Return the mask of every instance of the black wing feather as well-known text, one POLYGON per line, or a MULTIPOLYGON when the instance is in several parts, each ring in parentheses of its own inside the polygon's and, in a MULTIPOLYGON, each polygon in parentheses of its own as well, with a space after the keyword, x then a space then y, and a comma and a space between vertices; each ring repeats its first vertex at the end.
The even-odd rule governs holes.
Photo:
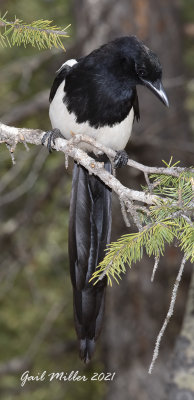
POLYGON ((134 90, 135 93, 133 103, 134 114, 134 118, 136 118, 137 122, 140 120, 140 115, 139 104, 137 92, 136 87, 134 90))
POLYGON ((52 85, 50 92, 49 98, 49 102, 51 103, 55 95, 57 90, 60 85, 65 79, 68 74, 69 70, 70 72, 71 67, 67 65, 63 65, 65 66, 61 69, 59 71, 52 85))

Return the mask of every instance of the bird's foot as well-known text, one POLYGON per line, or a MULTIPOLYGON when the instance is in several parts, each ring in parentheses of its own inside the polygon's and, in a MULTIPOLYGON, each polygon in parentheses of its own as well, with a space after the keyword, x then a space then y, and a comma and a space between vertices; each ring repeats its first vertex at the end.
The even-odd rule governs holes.
POLYGON ((113 162, 114 168, 116 169, 121 167, 127 165, 128 159, 129 158, 125 150, 121 150, 116 152, 116 155, 113 162))
POLYGON ((49 153, 52 153, 53 147, 54 144, 55 146, 55 140, 58 138, 63 138, 64 140, 64 137, 59 129, 55 128, 55 129, 48 131, 45 133, 41 141, 42 145, 44 145, 47 139, 47 147, 49 151, 49 153))

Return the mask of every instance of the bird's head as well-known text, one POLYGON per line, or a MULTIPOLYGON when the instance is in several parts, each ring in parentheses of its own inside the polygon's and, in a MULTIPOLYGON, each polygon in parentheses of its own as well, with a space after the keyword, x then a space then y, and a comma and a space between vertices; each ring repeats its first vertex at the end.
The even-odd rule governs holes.
POLYGON ((116 39, 116 43, 119 48, 120 56, 121 54, 121 61, 124 65, 125 71, 129 73, 130 79, 130 83, 136 85, 143 85, 150 89, 166 106, 170 106, 169 105, 168 99, 163 87, 162 82, 162 68, 159 60, 156 54, 146 47, 143 42, 139 40, 136 36, 130 36, 116 39))

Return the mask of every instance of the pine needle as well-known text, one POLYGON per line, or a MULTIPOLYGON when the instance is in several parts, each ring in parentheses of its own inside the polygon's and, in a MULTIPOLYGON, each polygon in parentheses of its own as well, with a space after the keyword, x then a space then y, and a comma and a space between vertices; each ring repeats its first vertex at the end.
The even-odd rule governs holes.
MULTIPOLYGON (((131 214, 131 218, 138 228, 139 232, 131 233, 123 236, 108 246, 105 256, 92 276, 91 281, 94 279, 95 283, 107 274, 109 284, 112 284, 112 278, 119 282, 118 277, 120 280, 122 274, 126 272, 126 263, 130 266, 138 261, 142 258, 144 251, 149 257, 154 255, 155 261, 151 281, 153 281, 155 273, 157 269, 160 257, 163 256, 166 246, 172 244, 174 240, 189 260, 194 262, 194 225, 193 221, 194 209, 193 178, 192 172, 189 171, 182 173, 177 177, 166 175, 161 175, 155 174, 150 176, 149 184, 152 188, 153 193, 160 196, 156 204, 149 207, 146 212, 138 208, 138 204, 132 203, 127 210, 131 214)), ((172 163, 171 159, 167 167, 172 163)), ((122 203, 122 209, 124 209, 124 204, 122 203)))
POLYGON ((57 27, 56 25, 52 25, 53 21, 45 20, 40 20, 34 21, 29 24, 24 23, 22 20, 15 18, 13 22, 9 21, 5 18, 6 14, 2 17, 0 15, 0 46, 6 47, 8 44, 10 47, 15 45, 18 46, 24 45, 26 48, 28 44, 39 49, 52 48, 50 47, 60 48, 65 51, 61 38, 68 37, 66 30, 68 29, 70 25, 65 28, 57 27))

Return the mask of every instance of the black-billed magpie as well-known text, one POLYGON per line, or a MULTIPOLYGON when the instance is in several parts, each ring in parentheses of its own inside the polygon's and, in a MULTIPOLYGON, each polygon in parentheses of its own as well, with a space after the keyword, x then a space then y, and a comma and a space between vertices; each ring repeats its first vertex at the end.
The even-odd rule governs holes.
MULTIPOLYGON (((73 135, 82 133, 91 136, 104 145, 117 151, 115 162, 116 167, 126 164, 127 156, 123 151, 130 137, 134 119, 139 120, 140 116, 136 86, 142 85, 148 88, 168 107, 168 100, 161 81, 162 75, 162 68, 158 57, 135 36, 125 36, 114 40, 93 51, 88 55, 77 60, 70 60, 64 63, 58 71, 50 92, 50 108, 49 113, 53 130, 50 135, 49 142, 59 133, 68 140, 73 135)), ((95 285, 89 282, 92 274, 96 269, 100 261, 104 258, 106 246, 110 241, 111 225, 111 190, 98 178, 89 174, 85 168, 75 163, 74 165, 69 224, 69 247, 70 271, 73 288, 75 325, 80 344, 80 357, 86 362, 90 360, 95 346, 95 342, 100 333, 104 311, 105 293, 107 278, 105 277, 95 285)), ((81 143, 81 147, 92 154, 99 161, 103 161, 107 171, 112 172, 111 163, 105 154, 100 154, 97 150, 86 144, 81 143)))

